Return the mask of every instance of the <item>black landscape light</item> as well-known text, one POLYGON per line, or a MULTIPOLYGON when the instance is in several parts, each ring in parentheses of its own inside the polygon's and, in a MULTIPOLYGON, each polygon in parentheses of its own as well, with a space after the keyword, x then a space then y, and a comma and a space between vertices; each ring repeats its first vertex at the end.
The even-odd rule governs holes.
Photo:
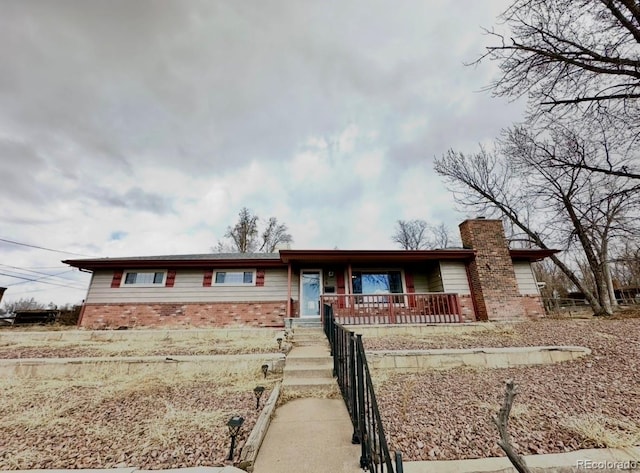
POLYGON ((283 339, 282 337, 278 337, 276 340, 278 344, 279 350, 281 350, 282 346, 283 339))
POLYGON ((265 387, 263 386, 256 386, 253 391, 255 395, 257 402, 256 406, 256 410, 260 409, 259 408, 260 403, 260 399, 265 390, 265 387))
POLYGON ((261 369, 263 373, 265 379, 266 379, 269 368, 269 365, 267 364, 263 364, 261 367, 261 369))
POLYGON ((235 445, 236 438, 239 433, 241 427, 244 422, 244 418, 236 415, 231 417, 227 424, 229 432, 231 438, 231 442, 229 454, 227 460, 233 460, 233 456, 235 445))

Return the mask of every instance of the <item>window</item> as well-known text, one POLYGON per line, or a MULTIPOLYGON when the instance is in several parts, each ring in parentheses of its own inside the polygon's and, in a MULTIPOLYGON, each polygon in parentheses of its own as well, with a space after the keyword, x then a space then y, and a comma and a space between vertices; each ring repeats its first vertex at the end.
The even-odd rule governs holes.
POLYGON ((254 271, 217 271, 215 275, 215 284, 240 285, 253 285, 255 280, 254 271))
POLYGON ((357 271, 353 273, 353 290, 354 294, 379 294, 402 293, 402 280, 400 271, 387 271, 363 272, 357 271))
POLYGON ((127 272, 124 281, 124 285, 160 285, 164 284, 165 276, 165 272, 127 272))
MULTIPOLYGON (((400 271, 357 271, 352 274, 353 290, 353 294, 360 294, 371 295, 401 293, 403 292, 402 280, 400 271)), ((373 302, 370 297, 363 296, 355 301, 358 303, 373 302)), ((390 302, 387 297, 382 298, 374 298, 376 302, 390 302)), ((393 303, 401 303, 401 297, 397 296, 393 298, 393 303)))

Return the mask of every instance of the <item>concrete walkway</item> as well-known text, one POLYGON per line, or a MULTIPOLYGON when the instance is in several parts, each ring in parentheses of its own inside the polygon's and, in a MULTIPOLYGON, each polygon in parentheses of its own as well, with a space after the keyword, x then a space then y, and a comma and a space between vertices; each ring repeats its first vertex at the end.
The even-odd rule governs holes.
POLYGON ((360 446, 351 444, 352 424, 346 407, 342 399, 329 399, 314 397, 321 393, 338 392, 337 382, 332 374, 333 363, 327 340, 321 328, 296 327, 292 341, 294 347, 287 356, 284 372, 283 390, 293 392, 305 393, 310 396, 291 401, 276 409, 254 464, 254 473, 282 473, 287 472, 332 473, 361 473, 359 466, 360 446))
POLYGON ((261 447, 254 466, 254 473, 273 473, 294 472, 317 473, 363 473, 359 466, 360 446, 351 444, 352 427, 348 412, 342 399, 327 399, 306 398, 290 401, 277 409, 261 447))

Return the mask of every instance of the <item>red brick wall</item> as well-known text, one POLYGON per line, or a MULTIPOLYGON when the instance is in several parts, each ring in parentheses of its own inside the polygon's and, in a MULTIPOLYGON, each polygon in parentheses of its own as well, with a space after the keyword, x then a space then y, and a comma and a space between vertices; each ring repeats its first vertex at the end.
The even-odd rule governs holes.
POLYGON ((286 314, 286 302, 271 302, 217 303, 155 303, 85 304, 80 326, 89 329, 116 329, 120 327, 171 328, 239 326, 254 327, 283 327, 286 314))
POLYGON ((476 250, 476 256, 469 266, 469 272, 471 288, 476 305, 478 320, 510 320, 524 317, 526 312, 519 290, 508 245, 501 220, 477 219, 467 220, 460 225, 460 232, 463 246, 476 250))
POLYGON ((521 303, 523 307, 526 317, 535 318, 541 317, 545 316, 545 310, 542 301, 541 297, 536 295, 521 295, 521 303))
POLYGON ((458 298, 460 305, 461 316, 463 322, 472 322, 476 321, 476 318, 473 303, 472 297, 469 295, 459 295, 458 298))

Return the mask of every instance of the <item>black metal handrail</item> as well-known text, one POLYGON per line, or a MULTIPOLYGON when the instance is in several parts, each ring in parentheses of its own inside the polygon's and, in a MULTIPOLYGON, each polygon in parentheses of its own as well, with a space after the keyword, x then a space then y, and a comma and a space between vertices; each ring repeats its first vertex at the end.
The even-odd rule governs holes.
POLYGON ((353 428, 352 443, 361 445, 360 467, 376 473, 403 473, 401 452, 395 452, 393 459, 389 451, 362 340, 362 336, 354 334, 335 322, 332 305, 324 305, 323 316, 323 327, 330 344, 333 361, 333 370, 352 422, 353 428))

